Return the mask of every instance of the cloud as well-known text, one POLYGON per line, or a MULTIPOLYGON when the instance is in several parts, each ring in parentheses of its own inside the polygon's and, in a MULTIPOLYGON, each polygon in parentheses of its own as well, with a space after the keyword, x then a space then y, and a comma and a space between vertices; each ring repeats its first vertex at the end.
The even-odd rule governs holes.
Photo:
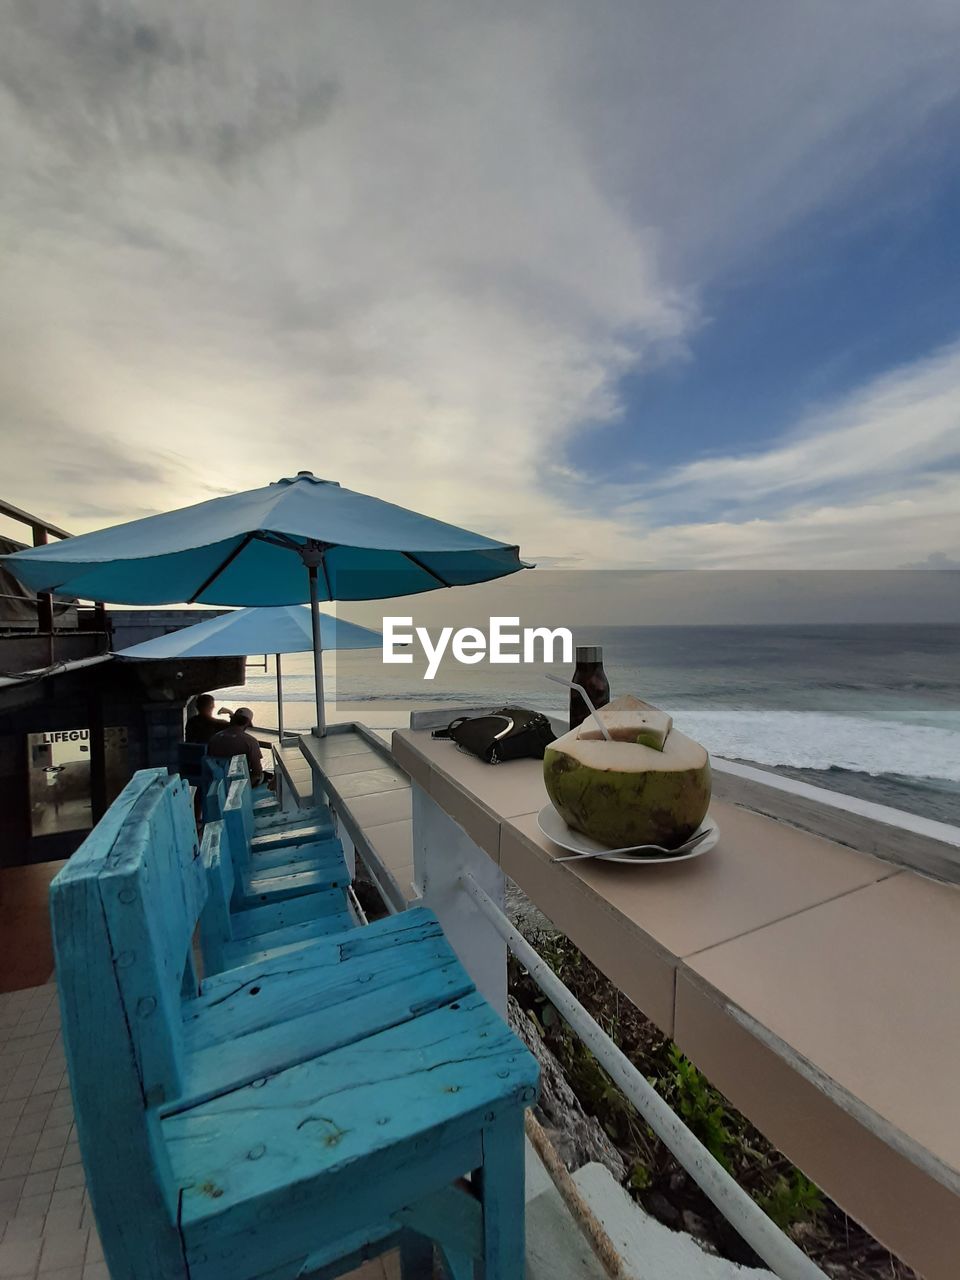
MULTIPOLYGON (((610 4, 599 22, 593 6, 565 0, 510 6, 453 4, 171 3, 89 0, 74 6, 9 5, 0 58, 0 231, 5 245, 0 322, 0 385, 9 499, 79 529, 228 492, 304 468, 522 545, 564 563, 641 563, 823 545, 829 526, 847 551, 860 535, 844 523, 842 491, 857 490, 853 418, 804 425, 765 460, 719 459, 732 505, 720 513, 671 494, 710 495, 711 465, 631 495, 593 491, 566 469, 566 447, 577 434, 617 416, 621 374, 685 355, 712 278, 764 253, 809 210, 837 203, 949 100, 960 20, 953 4, 850 3, 838 21, 834 4, 742 9, 742 22, 709 6, 610 4), (834 468, 835 516, 788 480, 794 449, 805 466, 834 468), (845 432, 842 473, 832 449, 802 442, 845 432)), ((940 368, 915 387, 937 411, 908 466, 934 465, 941 448, 949 372, 940 368)), ((910 413, 891 388, 882 415, 886 476, 893 477, 911 451, 894 437, 910 413)), ((920 557, 945 545, 943 536, 906 553, 920 557)))
POLYGON ((927 358, 888 373, 847 395, 839 402, 812 412, 774 447, 740 456, 707 458, 675 469, 656 483, 658 490, 680 490, 696 499, 730 507, 781 500, 785 494, 830 491, 854 483, 859 487, 923 474, 936 464, 960 464, 960 341, 927 358))
POLYGON ((960 341, 922 359, 882 375, 828 405, 819 406, 766 448, 739 455, 719 455, 670 469, 666 473, 605 487, 604 502, 607 517, 635 530, 632 564, 683 567, 743 568, 950 567, 950 557, 960 552, 960 341))
POLYGON ((902 568, 909 569, 931 570, 955 573, 960 570, 960 558, 951 556, 941 551, 935 551, 926 556, 924 560, 918 563, 903 565, 902 568))
MULTIPOLYGON (((930 547, 942 546, 945 540, 960 549, 960 475, 951 474, 894 490, 881 491, 869 499, 831 504, 812 503, 787 505, 777 512, 761 517, 677 522, 637 531, 636 547, 645 564, 683 568, 889 569, 895 567, 941 567, 921 564, 930 547)), ((683 497, 676 511, 696 510, 695 499, 683 497)))

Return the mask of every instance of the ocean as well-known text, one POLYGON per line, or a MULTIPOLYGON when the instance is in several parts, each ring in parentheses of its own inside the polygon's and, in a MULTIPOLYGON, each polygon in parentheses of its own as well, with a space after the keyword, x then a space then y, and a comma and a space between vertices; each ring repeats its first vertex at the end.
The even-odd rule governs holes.
MULTIPOLYGON (((630 691, 666 709, 681 730, 704 743, 713 754, 766 766, 804 781, 960 825, 960 627, 953 625, 879 625, 595 627, 577 634, 577 642, 601 644, 613 696, 630 691)), ((571 674, 555 666, 463 666, 447 659, 433 682, 421 680, 422 666, 384 666, 379 650, 325 655, 325 688, 341 714, 382 725, 405 725, 410 705, 506 702, 560 712, 564 694, 543 677, 545 671, 571 674)), ((283 658, 285 722, 292 729, 313 724, 311 656, 291 655, 283 658)), ((228 705, 248 703, 263 726, 276 726, 276 689, 272 657, 268 673, 249 668, 246 686, 216 693, 228 705)))

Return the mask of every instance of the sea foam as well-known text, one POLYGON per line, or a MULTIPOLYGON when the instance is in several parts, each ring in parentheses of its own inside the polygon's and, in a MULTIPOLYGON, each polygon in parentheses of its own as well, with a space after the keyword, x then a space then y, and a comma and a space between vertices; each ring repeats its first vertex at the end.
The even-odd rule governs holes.
POLYGON ((819 770, 838 768, 875 776, 890 775, 960 782, 960 729, 878 720, 826 713, 746 708, 718 708, 692 704, 669 708, 678 729, 700 741, 715 755, 749 760, 764 765, 819 770))

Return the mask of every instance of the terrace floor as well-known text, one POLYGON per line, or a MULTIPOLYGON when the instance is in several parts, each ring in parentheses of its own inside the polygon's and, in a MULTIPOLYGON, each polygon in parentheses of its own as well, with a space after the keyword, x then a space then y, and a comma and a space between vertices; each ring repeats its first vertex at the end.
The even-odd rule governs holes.
MULTIPOLYGON (((59 1015, 56 986, 52 983, 0 995, 0 1280, 110 1280, 90 1206, 75 1129, 72 1103, 59 1031, 59 1015)), ((347 1280, 400 1280, 399 1264, 395 1253, 367 1262, 347 1280)))
POLYGON ((3 963, 0 967, 0 993, 38 986, 48 982, 54 967, 47 903, 50 882, 64 864, 61 860, 0 870, 0 936, 4 941, 3 963))

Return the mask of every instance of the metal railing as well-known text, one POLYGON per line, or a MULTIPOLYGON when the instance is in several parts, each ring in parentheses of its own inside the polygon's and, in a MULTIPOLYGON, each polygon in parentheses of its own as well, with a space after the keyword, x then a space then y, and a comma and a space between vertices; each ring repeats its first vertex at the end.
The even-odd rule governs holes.
POLYGON ((0 515, 4 516, 29 527, 34 531, 35 545, 42 545, 36 541, 38 532, 44 535, 42 541, 46 542, 46 535, 51 535, 59 539, 70 538, 69 533, 50 523, 5 501, 0 500, 0 515))
POLYGON ((460 876, 460 885, 560 1014, 681 1165, 733 1227, 781 1280, 828 1280, 824 1272, 789 1239, 713 1157, 512 924, 468 872, 460 876))
MULTIPOLYGON (((41 634, 48 636, 48 666, 55 666, 55 616, 57 611, 54 594, 39 591, 35 596, 31 594, 9 596, 5 592, 3 598, 14 598, 21 604, 33 605, 37 611, 36 630, 41 634)), ((0 500, 0 515, 31 528, 33 547, 46 545, 50 536, 62 540, 72 536, 69 532, 4 500, 0 500)), ((60 602, 59 608, 77 609, 78 620, 92 616, 93 626, 80 629, 108 631, 108 622, 105 607, 101 601, 94 601, 85 609, 77 608, 77 601, 60 602)))

